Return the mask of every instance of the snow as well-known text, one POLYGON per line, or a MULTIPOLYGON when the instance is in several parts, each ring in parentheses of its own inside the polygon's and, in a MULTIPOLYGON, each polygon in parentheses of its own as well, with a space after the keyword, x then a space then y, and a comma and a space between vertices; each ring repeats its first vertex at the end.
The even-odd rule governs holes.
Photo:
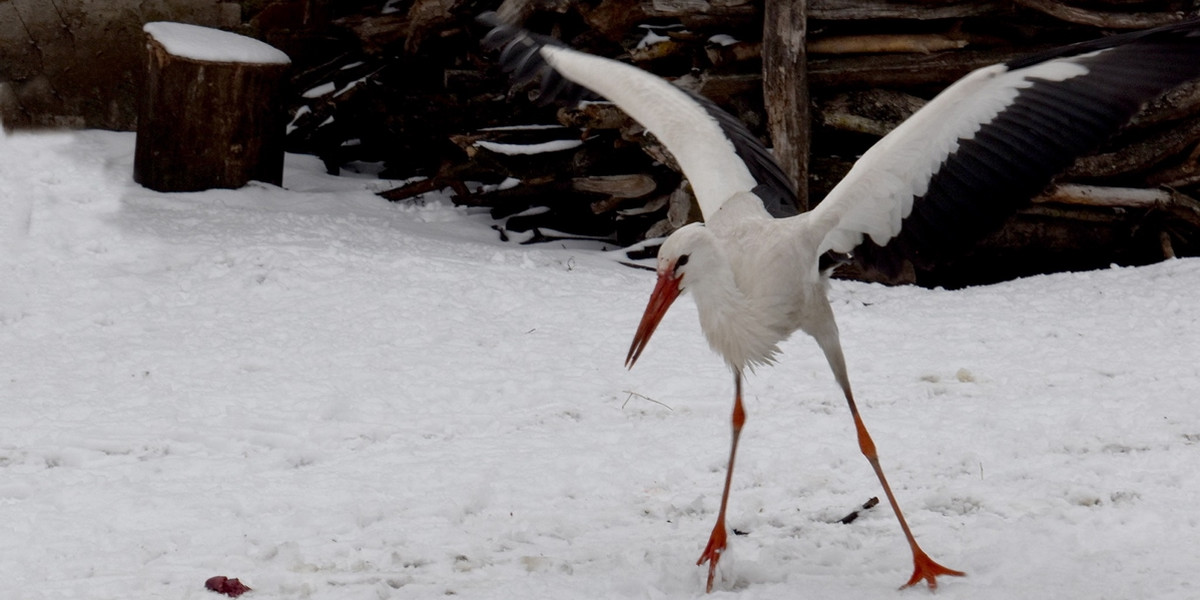
POLYGON ((304 116, 312 112, 311 107, 304 105, 298 108, 286 128, 286 134, 290 135, 294 131, 298 128, 296 124, 304 116))
POLYGON ((364 76, 364 77, 354 80, 348 83, 334 94, 334 97, 339 97, 368 81, 369 76, 364 76))
POLYGON ((485 140, 478 140, 474 145, 498 154, 511 155, 530 155, 563 151, 573 149, 582 145, 582 140, 575 139, 573 140, 568 139, 564 140, 552 140, 544 142, 529 144, 516 144, 493 142, 485 140))
MULTIPOLYGON (((677 302, 632 372, 621 365, 654 278, 591 247, 503 245, 486 215, 433 196, 420 205, 389 204, 373 195, 390 182, 327 176, 316 158, 288 155, 283 189, 262 184, 190 194, 159 194, 131 183, 133 134, 82 132, 0 137, 0 523, 0 597, 19 599, 219 598, 202 587, 211 576, 238 577, 254 600, 312 598, 701 598, 705 568, 695 566, 715 516, 727 453, 731 377, 703 343, 691 301, 677 302)), ((1179 259, 1147 267, 1047 276, 952 292, 834 281, 831 291, 860 405, 915 533, 933 558, 970 576, 944 579, 936 598, 1196 598, 1200 543, 1200 422, 1197 418, 1200 259, 1179 259)), ((836 521, 879 491, 827 367, 810 339, 787 341, 781 364, 748 378, 748 414, 730 508, 731 548, 722 561, 714 598, 927 598, 926 589, 896 591, 911 571, 906 545, 888 508, 876 507, 848 526, 836 521)))
POLYGON ((400 10, 397 5, 402 1, 400 0, 388 0, 384 5, 381 10, 381 14, 390 14, 399 12, 400 10))
POLYGON ((643 49, 664 42, 670 41, 670 37, 658 33, 654 31, 647 31, 643 37, 638 42, 636 46, 637 49, 643 49))
POLYGON ((495 132, 516 131, 525 131, 566 130, 565 126, 557 124, 522 124, 520 125, 508 125, 479 128, 479 131, 495 132))
POLYGON ((738 40, 732 36, 725 34, 712 35, 708 40, 709 43, 720 46, 729 46, 738 43, 738 40))
POLYGON ((290 58, 283 52, 261 41, 245 36, 217 29, 181 23, 167 22, 152 22, 144 25, 143 30, 161 44, 169 54, 198 61, 263 64, 290 64, 290 58))
POLYGON ((302 97, 312 99, 321 97, 333 93, 336 89, 336 83, 332 82, 326 82, 307 90, 301 94, 302 97))

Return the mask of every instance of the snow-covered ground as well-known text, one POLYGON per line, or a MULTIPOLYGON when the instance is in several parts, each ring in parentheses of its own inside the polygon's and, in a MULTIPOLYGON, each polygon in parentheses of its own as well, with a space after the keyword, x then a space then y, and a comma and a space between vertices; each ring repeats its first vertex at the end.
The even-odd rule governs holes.
MULTIPOLYGON (((379 598, 562 599, 703 597, 704 568, 695 566, 715 516, 727 453, 731 377, 702 340, 691 301, 677 303, 633 372, 621 366, 654 275, 622 266, 596 249, 517 246, 498 242, 487 218, 434 199, 419 207, 388 204, 372 195, 378 180, 328 177, 313 158, 290 155, 283 189, 266 186, 191 194, 156 194, 131 183, 132 134, 84 132, 0 138, 0 599, 217 598, 202 585, 212 575, 236 577, 254 589, 246 598, 379 598)), ((970 576, 942 579, 940 599, 1200 598, 1200 260, 1184 259, 1142 268, 1040 277, 954 292, 836 282, 831 287, 858 399, 916 535, 934 558, 970 576)), ((891 511, 881 505, 847 526, 836 521, 879 491, 827 366, 810 340, 799 336, 785 344, 783 362, 748 379, 748 419, 731 504, 732 537, 713 598, 929 598, 925 588, 896 591, 911 571, 908 551, 891 511)))

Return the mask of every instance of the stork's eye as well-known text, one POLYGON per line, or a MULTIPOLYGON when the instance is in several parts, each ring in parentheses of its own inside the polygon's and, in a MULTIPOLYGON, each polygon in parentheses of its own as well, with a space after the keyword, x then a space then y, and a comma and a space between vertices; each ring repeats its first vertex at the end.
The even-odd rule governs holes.
POLYGON ((685 254, 679 257, 676 262, 673 270, 677 273, 684 266, 688 263, 690 255, 685 254))

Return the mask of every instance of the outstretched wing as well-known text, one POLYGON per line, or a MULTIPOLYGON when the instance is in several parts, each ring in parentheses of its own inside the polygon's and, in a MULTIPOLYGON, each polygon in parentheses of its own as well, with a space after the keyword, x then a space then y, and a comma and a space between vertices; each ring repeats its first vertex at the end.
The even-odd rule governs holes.
POLYGON ((710 219, 727 199, 739 192, 756 192, 772 216, 796 215, 795 194, 783 172, 755 136, 737 119, 708 100, 677 87, 659 77, 627 64, 569 49, 556 40, 501 23, 494 13, 484 13, 478 20, 494 27, 484 41, 485 45, 501 48, 500 64, 518 83, 541 77, 541 101, 557 100, 575 101, 597 95, 614 103, 655 136, 671 153, 691 184, 705 219, 710 219))
POLYGON ((962 249, 997 226, 1017 207, 1045 188, 1054 176, 1069 167, 1078 156, 1095 149, 1130 119, 1143 103, 1184 82, 1200 76, 1200 20, 1104 38, 980 69, 953 84, 865 153, 845 177, 812 212, 809 220, 821 237, 820 252, 854 253, 857 261, 888 271, 904 257, 924 267, 962 249))

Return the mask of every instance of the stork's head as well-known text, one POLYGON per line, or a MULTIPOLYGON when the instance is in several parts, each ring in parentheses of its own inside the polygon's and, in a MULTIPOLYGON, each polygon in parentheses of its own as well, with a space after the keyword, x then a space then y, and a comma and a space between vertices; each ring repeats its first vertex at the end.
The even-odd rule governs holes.
POLYGON ((637 330, 626 359, 626 366, 631 368, 638 359, 661 320, 674 301, 704 274, 704 264, 709 261, 713 246, 710 234, 703 224, 692 223, 674 232, 660 248, 657 261, 657 281, 637 330))

